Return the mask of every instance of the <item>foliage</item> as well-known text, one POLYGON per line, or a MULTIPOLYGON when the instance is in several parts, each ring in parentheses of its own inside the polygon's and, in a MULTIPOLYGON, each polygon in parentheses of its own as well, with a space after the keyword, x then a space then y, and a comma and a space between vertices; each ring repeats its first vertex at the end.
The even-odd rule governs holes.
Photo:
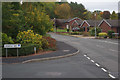
POLYGON ((86 36, 90 36, 90 33, 88 32, 83 32, 83 34, 81 35, 86 36))
POLYGON ((37 34, 34 34, 33 30, 26 30, 28 31, 19 32, 17 36, 17 41, 21 43, 22 44, 30 43, 35 44, 39 44, 39 49, 42 49, 40 50, 47 48, 46 46, 48 46, 48 42, 44 39, 43 39, 41 35, 37 34))
POLYGON ((55 50, 56 48, 56 40, 48 36, 46 37, 44 36, 43 38, 47 40, 49 45, 48 44, 48 49, 52 49, 55 50))
POLYGON ((72 17, 78 17, 82 19, 87 19, 85 17, 86 13, 84 12, 88 12, 87 11, 84 6, 83 4, 77 4, 77 2, 73 3, 75 2, 71 2, 70 4, 71 10, 72 11, 71 14, 72 17))
POLYGON ((115 32, 113 30, 109 30, 108 33, 108 37, 111 38, 112 38, 113 34, 111 34, 115 32))
POLYGON ((82 32, 71 32, 71 35, 82 35, 82 32))
POLYGON ((103 14, 103 18, 106 19, 110 19, 110 12, 108 11, 104 11, 103 14))
POLYGON ((102 32, 98 34, 100 38, 101 37, 107 38, 107 33, 103 32, 102 32))
POLYGON ((71 16, 70 12, 71 14, 71 9, 68 3, 63 3, 65 4, 56 4, 56 7, 54 13, 55 11, 55 15, 60 16, 57 18, 62 18, 66 19, 70 17, 71 16))
MULTIPOLYGON (((92 28, 91 27, 89 31, 91 36, 95 36, 95 27, 92 28)), ((101 32, 101 28, 97 27, 96 26, 96 31, 97 37, 100 32, 101 32)))
MULTIPOLYGON (((34 48, 35 46, 38 53, 39 49, 39 45, 37 44, 28 44, 26 45, 22 45, 20 49, 18 49, 19 51, 19 56, 24 56, 29 55, 34 53, 34 48)), ((17 56, 17 52, 16 49, 8 49, 8 56, 17 56)), ((5 48, 2 48, 2 56, 5 57, 6 56, 6 52, 5 48)))
POLYGON ((2 42, 3 46, 5 44, 10 44, 14 43, 12 38, 7 36, 7 34, 3 33, 2 34, 2 42))
POLYGON ((24 17, 22 14, 23 14, 23 11, 22 11, 19 3, 17 2, 5 2, 7 3, 2 3, 2 24, 3 28, 2 26, 2 31, 7 34, 7 35, 13 37, 11 38, 16 38, 17 35, 19 30, 22 28, 23 29, 24 28, 23 25, 25 24, 24 17))
POLYGON ((79 31, 82 32, 85 30, 82 28, 81 27, 79 31))
POLYGON ((114 10, 111 15, 111 19, 114 19, 112 20, 117 19, 118 19, 118 16, 115 12, 114 10))

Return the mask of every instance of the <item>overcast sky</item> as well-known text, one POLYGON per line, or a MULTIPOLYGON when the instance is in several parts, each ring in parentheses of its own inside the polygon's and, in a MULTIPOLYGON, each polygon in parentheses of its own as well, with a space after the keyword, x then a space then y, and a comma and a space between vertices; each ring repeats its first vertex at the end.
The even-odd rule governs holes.
POLYGON ((97 10, 106 11, 104 10, 109 10, 110 12, 114 11, 118 12, 118 3, 120 0, 66 0, 69 2, 73 1, 72 2, 82 3, 85 7, 86 9, 92 11, 97 10))

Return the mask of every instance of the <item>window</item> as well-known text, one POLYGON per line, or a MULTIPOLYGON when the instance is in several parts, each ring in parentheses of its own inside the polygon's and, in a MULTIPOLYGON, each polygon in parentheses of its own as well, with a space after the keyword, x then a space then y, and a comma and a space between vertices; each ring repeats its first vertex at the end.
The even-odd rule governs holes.
POLYGON ((87 27, 87 33, 89 31, 89 27, 87 27))
POLYGON ((85 31, 85 27, 83 27, 83 31, 85 31))

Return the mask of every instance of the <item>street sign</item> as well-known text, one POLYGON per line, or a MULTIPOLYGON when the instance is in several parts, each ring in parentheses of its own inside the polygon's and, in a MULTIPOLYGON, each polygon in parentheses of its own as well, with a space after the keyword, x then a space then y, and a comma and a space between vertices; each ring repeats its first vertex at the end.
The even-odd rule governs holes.
POLYGON ((4 48, 21 48, 21 44, 4 44, 4 48))

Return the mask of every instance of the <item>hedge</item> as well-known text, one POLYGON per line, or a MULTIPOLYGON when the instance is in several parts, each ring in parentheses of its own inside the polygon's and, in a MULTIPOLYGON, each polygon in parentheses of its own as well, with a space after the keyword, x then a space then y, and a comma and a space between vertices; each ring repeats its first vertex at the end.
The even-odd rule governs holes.
MULTIPOLYGON (((19 53, 19 56, 24 56, 29 55, 34 53, 34 47, 36 47, 37 52, 39 49, 39 45, 37 44, 28 44, 26 45, 22 45, 21 48, 18 49, 19 53)), ((8 53, 8 56, 16 56, 17 54, 17 49, 14 49, 10 48, 12 49, 7 49, 8 53)), ((2 56, 5 57, 6 55, 6 49, 2 47, 2 56)))

